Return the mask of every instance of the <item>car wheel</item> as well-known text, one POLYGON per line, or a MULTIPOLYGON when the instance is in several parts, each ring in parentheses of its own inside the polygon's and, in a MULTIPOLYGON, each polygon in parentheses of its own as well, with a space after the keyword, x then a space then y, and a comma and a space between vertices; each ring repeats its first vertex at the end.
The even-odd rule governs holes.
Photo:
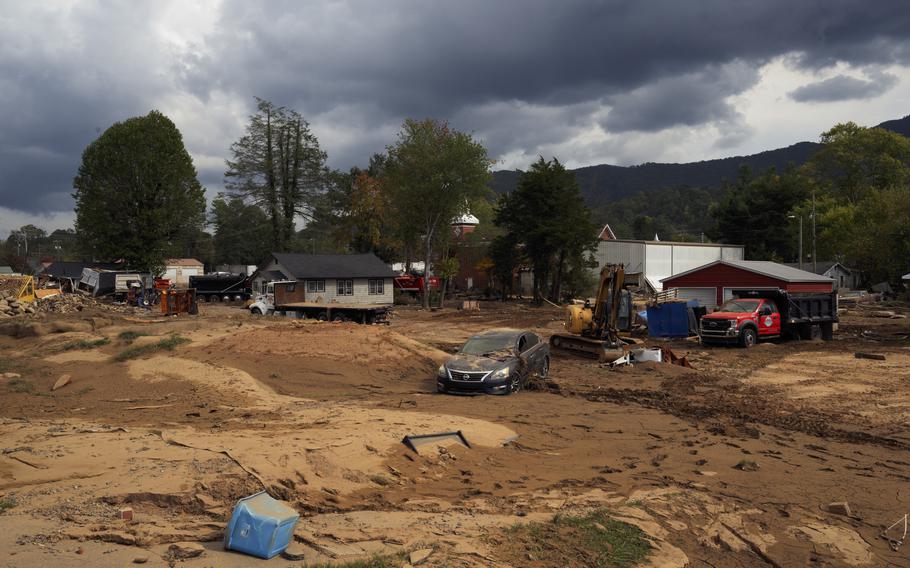
POLYGON ((755 330, 750 327, 745 328, 747 329, 742 330, 740 337, 740 342, 742 347, 747 348, 751 347, 755 345, 757 341, 757 336, 755 330))
POLYGON ((262 315, 262 311, 258 307, 254 307, 251 309, 251 313, 254 315, 262 315))
POLYGON ((545 378, 548 376, 550 360, 548 356, 544 358, 539 373, 540 378, 545 378))
POLYGON ((522 378, 520 374, 516 372, 511 375, 509 381, 509 387, 506 393, 511 394, 520 392, 523 386, 522 378))

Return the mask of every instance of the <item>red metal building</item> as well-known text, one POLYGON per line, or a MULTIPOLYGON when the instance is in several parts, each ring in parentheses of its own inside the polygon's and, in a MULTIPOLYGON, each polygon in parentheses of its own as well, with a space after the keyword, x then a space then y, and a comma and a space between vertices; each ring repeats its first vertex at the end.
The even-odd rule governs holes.
POLYGON ((732 297, 732 290, 741 288, 764 289, 781 289, 793 292, 831 292, 833 288, 833 279, 769 261, 719 260, 662 280, 664 290, 676 289, 679 298, 696 299, 705 307, 716 307, 732 297))

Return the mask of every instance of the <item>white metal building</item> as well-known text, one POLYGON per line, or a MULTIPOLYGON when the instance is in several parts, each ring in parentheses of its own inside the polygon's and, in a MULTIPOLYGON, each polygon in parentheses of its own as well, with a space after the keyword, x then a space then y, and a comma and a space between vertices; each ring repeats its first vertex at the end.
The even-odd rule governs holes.
POLYGON ((718 260, 744 260, 744 247, 739 245, 661 241, 625 240, 600 240, 595 257, 598 263, 595 274, 599 276, 600 269, 606 264, 624 264, 628 280, 634 280, 637 275, 640 288, 662 291, 661 280, 718 260))

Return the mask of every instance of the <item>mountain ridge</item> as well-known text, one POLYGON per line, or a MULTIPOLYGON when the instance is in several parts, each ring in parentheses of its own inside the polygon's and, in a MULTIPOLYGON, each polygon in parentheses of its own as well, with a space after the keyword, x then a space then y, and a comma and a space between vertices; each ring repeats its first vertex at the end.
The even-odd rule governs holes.
MULTIPOLYGON (((606 206, 611 202, 641 192, 676 187, 720 187, 725 180, 734 180, 737 176, 741 165, 748 164, 756 174, 772 167, 782 170, 792 163, 797 166, 804 163, 821 147, 820 143, 804 141, 788 146, 747 155, 683 163, 659 163, 651 162, 630 166, 620 166, 605 164, 586 166, 572 170, 588 206, 596 209, 606 206)), ((494 172, 489 186, 498 194, 509 192, 516 187, 521 174, 520 170, 501 170, 494 172)), ((910 114, 902 118, 884 122, 876 126, 910 137, 910 114)))

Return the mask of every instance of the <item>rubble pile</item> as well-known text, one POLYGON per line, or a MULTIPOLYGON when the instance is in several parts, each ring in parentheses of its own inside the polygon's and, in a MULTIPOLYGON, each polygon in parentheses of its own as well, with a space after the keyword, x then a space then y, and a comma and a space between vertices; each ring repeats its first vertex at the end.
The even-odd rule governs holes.
POLYGON ((63 314, 77 312, 81 311, 87 308, 94 308, 121 313, 126 313, 130 314, 147 311, 123 304, 115 304, 77 293, 71 293, 51 296, 38 300, 35 304, 38 312, 63 314))
POLYGON ((32 314, 36 313, 36 308, 32 303, 20 302, 17 298, 17 291, 12 289, 0 290, 0 318, 4 318, 9 317, 26 314, 32 314))
POLYGON ((16 292, 12 290, 0 290, 0 319, 4 319, 17 316, 30 316, 41 313, 48 313, 63 314, 80 312, 88 308, 93 308, 108 311, 127 314, 144 313, 148 311, 123 304, 115 304, 80 294, 60 294, 38 299, 33 302, 27 302, 19 301, 16 297, 16 292))

